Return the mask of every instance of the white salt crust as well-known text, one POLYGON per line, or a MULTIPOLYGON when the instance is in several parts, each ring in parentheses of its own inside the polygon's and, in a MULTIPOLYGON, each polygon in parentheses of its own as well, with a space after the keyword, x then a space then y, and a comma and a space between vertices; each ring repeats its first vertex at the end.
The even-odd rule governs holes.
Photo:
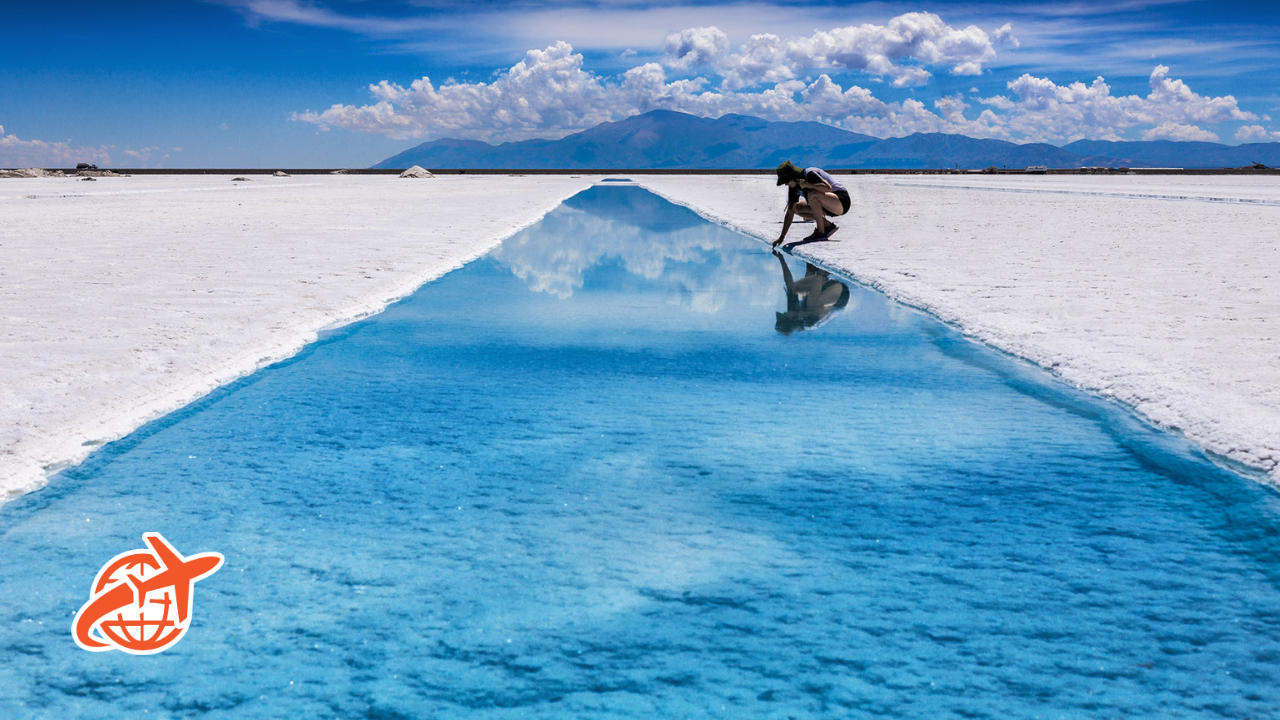
POLYGON ((592 183, 590 178, 466 176, 412 182, 392 176, 251 177, 248 182, 233 182, 230 175, 99 178, 95 184, 60 178, 0 179, 0 501, 42 486, 49 472, 81 460, 93 449, 262 366, 292 355, 324 329, 376 312, 426 282, 482 254, 592 183))
MULTIPOLYGON (((52 470, 80 461, 94 448, 256 369, 295 353, 321 330, 365 316, 483 253, 590 184, 595 178, 466 176, 411 183, 392 176, 253 177, 237 184, 229 176, 103 178, 93 184, 58 178, 0 180, 0 484, 0 498, 38 488, 52 470)), ((854 202, 834 242, 806 245, 797 252, 935 314, 976 338, 1048 368, 1070 382, 1124 402, 1156 423, 1176 429, 1214 453, 1267 472, 1280 484, 1280 186, 1261 177, 1094 177, 854 176, 845 178, 854 202)), ((640 184, 713 220, 765 240, 779 231, 783 194, 768 177, 637 176, 640 184)), ((813 226, 798 226, 790 240, 797 240, 813 226)))

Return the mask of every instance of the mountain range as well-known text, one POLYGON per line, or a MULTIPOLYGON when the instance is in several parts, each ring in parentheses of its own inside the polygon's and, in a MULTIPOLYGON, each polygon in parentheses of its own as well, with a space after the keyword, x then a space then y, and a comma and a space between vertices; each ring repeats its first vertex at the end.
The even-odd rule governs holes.
POLYGON ((1280 165, 1280 143, 1256 143, 1234 146, 1208 142, 1079 140, 1060 147, 1043 143, 1019 144, 1001 140, 973 138, 959 134, 917 133, 905 137, 881 139, 814 122, 774 122, 755 117, 732 114, 713 119, 665 110, 656 110, 615 122, 610 122, 555 140, 531 140, 494 145, 476 140, 444 139, 423 143, 376 164, 374 168, 406 168, 416 164, 429 169, 729 169, 772 168, 788 158, 802 165, 844 169, 893 169, 1022 167, 1039 165, 1054 168, 1105 167, 1159 167, 1208 168, 1241 167, 1257 162, 1270 166, 1280 165))

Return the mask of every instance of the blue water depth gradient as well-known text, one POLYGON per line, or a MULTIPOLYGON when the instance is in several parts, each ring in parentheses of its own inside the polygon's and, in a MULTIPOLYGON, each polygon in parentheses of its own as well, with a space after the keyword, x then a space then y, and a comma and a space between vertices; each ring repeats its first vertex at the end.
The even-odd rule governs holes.
POLYGON ((292 360, 273 366, 104 448, 39 491, 0 509, 0 717, 41 718, 1269 718, 1280 712, 1280 507, 1276 492, 1216 468, 1178 437, 1146 427, 1121 408, 1067 388, 1037 369, 970 342, 934 320, 709 223, 636 187, 587 190, 495 251, 370 319, 331 333, 292 360), (69 629, 98 567, 159 531, 183 553, 224 552, 225 567, 195 587, 194 627, 174 649, 148 658, 78 650, 69 629))

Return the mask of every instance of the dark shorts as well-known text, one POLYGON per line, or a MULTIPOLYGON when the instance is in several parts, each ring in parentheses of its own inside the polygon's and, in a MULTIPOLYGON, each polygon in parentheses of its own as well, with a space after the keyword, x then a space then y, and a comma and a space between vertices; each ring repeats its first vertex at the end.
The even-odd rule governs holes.
POLYGON ((841 215, 846 214, 851 207, 851 198, 847 191, 843 190, 837 190, 836 193, 841 202, 842 210, 841 215))

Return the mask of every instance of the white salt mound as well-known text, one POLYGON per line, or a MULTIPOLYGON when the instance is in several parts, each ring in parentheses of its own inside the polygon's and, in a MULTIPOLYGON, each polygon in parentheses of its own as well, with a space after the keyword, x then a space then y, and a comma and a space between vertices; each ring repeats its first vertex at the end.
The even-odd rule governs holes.
POLYGON ((290 177, 290 174, 283 171, 275 171, 273 174, 274 177, 290 177))
POLYGON ((401 173, 399 177, 404 178, 432 178, 435 176, 432 173, 419 166, 415 165, 401 173))

